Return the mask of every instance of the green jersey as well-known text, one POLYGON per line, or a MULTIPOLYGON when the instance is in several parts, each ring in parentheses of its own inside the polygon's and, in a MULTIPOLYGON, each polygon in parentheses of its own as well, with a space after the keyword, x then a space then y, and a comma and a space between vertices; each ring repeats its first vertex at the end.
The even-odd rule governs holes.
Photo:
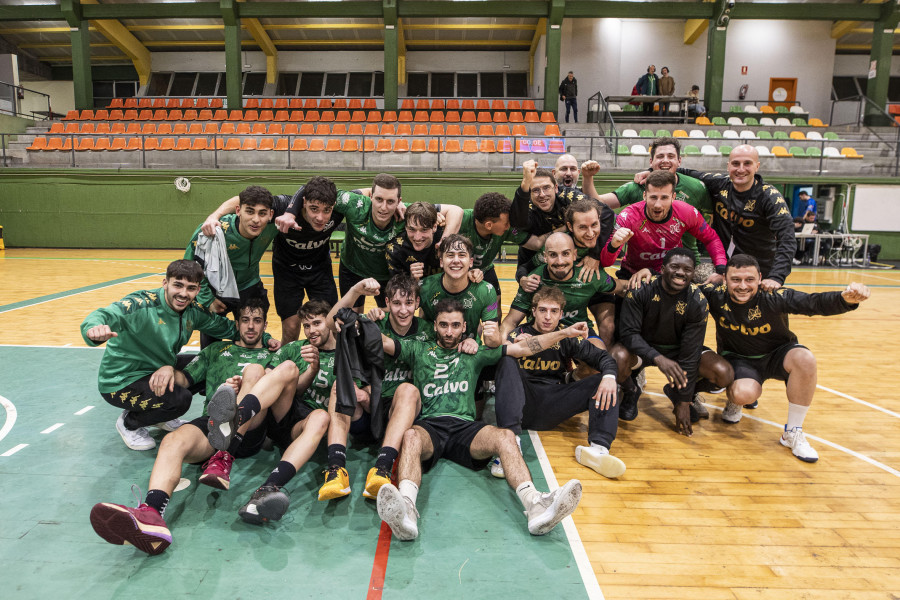
MULTIPOLYGON (((582 321, 590 324, 588 314, 586 309, 592 304, 591 300, 596 294, 611 293, 616 289, 616 281, 604 271, 588 283, 578 280, 582 267, 574 267, 571 277, 564 281, 557 281, 550 278, 546 264, 532 271, 528 276, 536 274, 541 277, 541 286, 548 285, 559 288, 563 293, 566 300, 565 311, 561 320, 562 324, 568 326, 582 321)), ((520 287, 510 307, 530 315, 533 293, 526 292, 520 287)))
MULTIPOLYGON (((578 245, 578 243, 572 235, 567 232, 567 233, 572 239, 575 244, 576 254, 575 262, 578 263, 589 253, 592 248, 583 247, 578 245)), ((544 255, 544 247, 538 253, 537 252, 528 264, 528 268, 533 269, 546 263, 544 255)), ((602 243, 600 240, 598 243, 602 243)))
POLYGON ((474 257, 473 267, 485 271, 493 269, 495 259, 504 243, 509 241, 519 245, 525 242, 531 235, 527 232, 510 227, 503 235, 491 235, 487 238, 480 237, 476 228, 473 209, 465 209, 463 213, 463 218, 458 233, 469 239, 474 247, 473 259, 474 257))
MULTIPOLYGON (((300 398, 301 402, 314 409, 318 408, 327 409, 329 402, 331 389, 335 379, 334 372, 335 350, 319 350, 319 368, 312 382, 300 398)), ((298 367, 301 374, 309 368, 309 364, 301 358, 301 348, 308 344, 308 340, 298 340, 282 346, 271 359, 269 366, 273 368, 287 360, 294 362, 298 367)))
POLYGON ((214 337, 233 339, 238 338, 238 331, 234 322, 218 314, 212 313, 195 301, 179 314, 166 303, 164 287, 154 290, 145 290, 133 292, 121 300, 91 312, 82 323, 81 330, 84 341, 91 347, 100 345, 87 338, 87 331, 92 327, 106 324, 118 336, 108 339, 104 354, 100 364, 98 388, 101 393, 113 393, 167 365, 172 366, 176 365, 176 356, 188 341, 195 329, 214 337))
POLYGON ((478 337, 478 327, 481 322, 488 321, 496 321, 498 317, 498 300, 496 291, 491 284, 483 280, 478 283, 469 282, 467 286, 463 291, 454 294, 445 289, 442 281, 443 273, 430 276, 421 280, 420 294, 423 313, 427 320, 434 322, 437 314, 435 308, 439 301, 446 298, 451 298, 460 301, 464 308, 464 316, 466 324, 466 334, 478 337))
MULTIPOLYGON (((248 239, 239 234, 239 216, 233 213, 222 217, 219 221, 225 237, 229 261, 231 265, 238 290, 244 290, 258 284, 260 280, 259 269, 260 260, 278 232, 274 222, 270 222, 255 239, 248 239)), ((196 300, 202 305, 208 307, 215 299, 215 295, 205 276, 196 300)), ((193 260, 198 238, 202 229, 198 228, 194 233, 184 255, 185 259, 193 260)))
MULTIPOLYGON (((705 185, 700 180, 678 173, 674 200, 679 200, 687 203, 694 207, 709 221, 713 212, 713 207, 705 185)), ((614 193, 623 207, 643 200, 644 187, 633 182, 629 182, 616 189, 614 193)), ((696 238, 686 233, 682 238, 682 245, 693 252, 699 260, 699 253, 696 238)))
POLYGON ((218 341, 206 347, 184 368, 184 372, 193 383, 206 380, 206 398, 203 405, 203 413, 206 414, 208 402, 219 386, 231 377, 240 375, 248 364, 258 364, 266 367, 274 354, 264 348, 247 348, 230 341, 218 341))
MULTIPOLYGON (((397 357, 392 357, 386 354, 384 358, 384 376, 382 382, 381 397, 386 398, 392 398, 400 383, 411 382, 411 369, 408 363, 402 361, 397 357)), ((395 340, 414 340, 422 342, 434 339, 432 324, 422 318, 414 317, 409 330, 406 335, 401 336, 392 329, 388 314, 378 323, 381 333, 395 340)))
POLYGON ((450 416, 469 421, 474 421, 476 413, 475 406, 475 389, 479 375, 483 367, 497 363, 506 354, 506 346, 502 345, 496 348, 480 346, 474 355, 460 353, 456 348, 448 349, 442 347, 435 342, 423 342, 405 339, 395 341, 395 356, 412 367, 413 383, 420 392, 422 404, 421 418, 450 416))
POLYGON ((372 217, 372 200, 366 196, 346 191, 339 191, 334 210, 344 215, 347 228, 345 241, 342 246, 340 261, 342 265, 357 275, 363 277, 371 277, 381 282, 387 281, 390 276, 385 258, 386 246, 392 239, 398 237, 404 229, 404 222, 394 217, 385 229, 377 227, 372 217))

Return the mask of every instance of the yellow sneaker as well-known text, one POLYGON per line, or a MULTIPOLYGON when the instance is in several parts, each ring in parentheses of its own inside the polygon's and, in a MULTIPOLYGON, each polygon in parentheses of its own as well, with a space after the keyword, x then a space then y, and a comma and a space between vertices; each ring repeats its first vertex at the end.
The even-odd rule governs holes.
POLYGON ((349 483, 349 476, 347 470, 344 468, 333 466, 325 471, 326 475, 325 482, 319 491, 318 498, 319 501, 329 500, 343 497, 349 495, 351 490, 349 483))
POLYGON ((389 471, 374 467, 369 470, 367 475, 365 487, 362 496, 368 499, 376 499, 379 491, 382 486, 391 482, 391 475, 389 471))

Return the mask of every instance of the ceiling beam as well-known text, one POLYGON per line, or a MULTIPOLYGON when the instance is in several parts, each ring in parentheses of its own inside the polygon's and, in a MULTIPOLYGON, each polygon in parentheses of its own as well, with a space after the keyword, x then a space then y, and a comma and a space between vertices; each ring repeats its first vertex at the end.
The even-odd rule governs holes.
MULTIPOLYGON (((859 20, 839 20, 832 25, 831 36, 834 39, 839 39, 861 24, 859 20)), ((862 4, 874 4, 879 2, 879 0, 862 0, 862 4)))
POLYGON ((83 10, 84 17, 92 20, 99 19, 150 19, 173 18, 183 19, 190 18, 221 18, 221 11, 219 2, 177 2, 173 3, 100 4, 85 6, 83 10))
POLYGON ((518 30, 533 31, 536 25, 527 24, 441 24, 406 24, 405 29, 410 31, 417 30, 461 30, 465 31, 470 30, 518 30))
POLYGON ((345 1, 307 2, 251 2, 242 7, 241 12, 242 16, 262 18, 319 18, 323 17, 344 18, 382 18, 383 14, 382 3, 363 0, 349 0, 345 1))
MULTIPOLYGON (((863 43, 863 44, 836 44, 836 50, 853 51, 863 51, 870 52, 872 48, 871 42, 867 44, 863 43)), ((893 45, 893 52, 900 50, 900 44, 893 45)))
POLYGON ((397 4, 398 15, 405 18, 422 17, 499 17, 539 18, 547 16, 550 3, 546 0, 520 0, 513 4, 505 0, 486 0, 463 2, 457 2, 450 0, 405 0, 397 4))
MULTIPOLYGON (((151 72, 151 58, 149 50, 120 22, 114 19, 99 19, 93 21, 94 27, 131 59, 138 74, 140 85, 145 85, 149 83, 151 72)), ((98 4, 98 0, 80 0, 83 9, 88 6, 98 4)))
MULTIPOLYGON (((257 18, 249 17, 242 17, 241 22, 242 28, 248 30, 255 41, 266 56, 267 74, 267 83, 271 84, 275 84, 277 80, 277 59, 278 51, 266 30, 257 18)), ((247 0, 236 0, 239 2, 244 2, 247 0)))
MULTIPOLYGON (((709 19, 688 19, 685 23, 684 29, 683 42, 686 45, 690 45, 699 39, 702 34, 706 32, 709 24, 709 19)), ((715 0, 702 0, 705 2, 712 2, 715 0)))

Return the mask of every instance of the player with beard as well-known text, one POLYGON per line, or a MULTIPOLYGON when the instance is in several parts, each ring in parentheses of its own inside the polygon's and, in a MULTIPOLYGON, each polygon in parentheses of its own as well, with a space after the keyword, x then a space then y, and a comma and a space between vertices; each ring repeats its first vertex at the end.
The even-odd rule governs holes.
POLYGON ((815 392, 817 376, 816 360, 811 351, 800 344, 789 326, 788 315, 827 316, 840 314, 853 310, 870 296, 869 288, 859 283, 850 283, 844 291, 808 294, 780 286, 775 292, 765 292, 761 280, 761 271, 755 257, 741 254, 733 256, 729 261, 724 285, 704 285, 701 290, 708 300, 710 314, 716 324, 717 352, 734 368, 734 380, 726 389, 728 400, 722 418, 726 423, 738 423, 741 418, 741 406, 756 402, 761 395, 763 382, 769 379, 785 380, 789 414, 779 443, 791 449, 794 456, 805 462, 815 462, 819 456, 806 440, 802 426, 815 392))
MULTIPOLYGON (((320 299, 333 305, 337 300, 337 288, 334 280, 329 251, 329 243, 331 236, 343 219, 343 214, 334 212, 337 190, 331 179, 315 175, 292 195, 274 195, 276 235, 273 244, 272 268, 274 277, 274 298, 276 310, 282 322, 282 344, 298 340, 300 328, 297 312, 303 302, 305 294, 308 299, 320 299)), ((235 197, 224 202, 204 223, 201 229, 205 235, 213 235, 221 217, 234 211, 239 198, 235 197)))
POLYGON ((581 495, 581 483, 573 479, 552 493, 541 493, 536 490, 511 430, 497 428, 475 420, 474 386, 483 366, 496 364, 503 356, 521 357, 536 354, 566 338, 587 335, 587 324, 580 323, 559 331, 538 336, 510 345, 500 345, 498 326, 492 322, 485 323, 485 337, 494 339, 498 346, 493 348, 480 347, 474 354, 461 353, 458 348, 464 337, 466 326, 462 305, 454 299, 446 299, 437 304, 435 326, 437 343, 393 339, 383 335, 384 352, 406 362, 413 370, 413 384, 403 383, 395 392, 395 403, 400 396, 409 394, 422 404, 422 411, 412 427, 404 433, 398 469, 398 487, 388 483, 381 486, 377 498, 378 515, 390 526, 394 535, 401 540, 412 540, 418 537, 418 512, 415 505, 423 470, 427 472, 442 457, 474 470, 484 469, 493 454, 499 455, 505 466, 507 483, 515 490, 525 509, 529 532, 536 536, 546 534, 575 509, 581 495))
POLYGON ((705 352, 703 347, 708 315, 707 303, 697 286, 691 283, 696 263, 692 252, 685 248, 676 248, 669 251, 663 259, 660 277, 627 293, 620 309, 619 342, 610 350, 618 365, 618 380, 623 389, 619 418, 628 421, 634 420, 638 412, 637 403, 642 391, 631 378, 632 371, 643 365, 656 365, 668 381, 663 391, 675 406, 676 430, 687 437, 693 435, 692 423, 709 416, 695 391, 700 391, 697 377, 703 377, 704 392, 710 390, 709 381, 717 387, 724 387, 732 381, 732 368, 713 352, 705 352))
MULTIPOLYGON (((98 503, 91 510, 90 520, 95 532, 108 542, 119 545, 127 543, 151 555, 162 553, 171 543, 172 537, 164 518, 165 509, 180 479, 183 464, 203 464, 199 482, 218 489, 228 490, 230 483, 230 473, 233 459, 254 456, 261 448, 266 436, 266 411, 259 407, 254 415, 249 415, 241 430, 222 451, 217 451, 208 441, 208 416, 202 416, 186 424, 164 438, 153 466, 145 501, 136 508, 110 503, 98 503)), ((207 396, 212 397, 220 384, 232 390, 226 381, 245 372, 243 386, 248 389, 252 387, 265 402, 271 403, 279 398, 290 405, 297 380, 297 367, 275 369, 266 379, 277 382, 276 387, 266 391, 262 385, 257 387, 265 366, 273 356, 261 345, 266 323, 265 307, 258 298, 250 298, 241 307, 237 324, 239 342, 217 342, 203 349, 182 372, 167 366, 165 378, 160 378, 159 385, 164 386, 166 377, 176 385, 186 388, 196 381, 206 381, 207 396)))

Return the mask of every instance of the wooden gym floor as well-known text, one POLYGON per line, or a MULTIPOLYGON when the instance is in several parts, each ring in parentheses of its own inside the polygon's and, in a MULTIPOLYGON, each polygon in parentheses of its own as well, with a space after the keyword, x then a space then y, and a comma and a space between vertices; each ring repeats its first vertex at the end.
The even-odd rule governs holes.
MULTIPOLYGON (((674 434, 671 407, 661 393, 662 377, 651 369, 637 421, 621 424, 613 450, 629 468, 619 480, 607 480, 574 462, 574 447, 586 440, 586 418, 575 417, 558 430, 524 438, 526 458, 539 486, 578 477, 586 492, 572 524, 542 540, 529 539, 515 497, 498 481, 444 464, 424 480, 419 541, 389 543, 371 506, 357 497, 373 450, 351 450, 353 497, 338 503, 316 503, 312 496, 320 483, 319 464, 304 469, 291 485, 293 500, 287 519, 276 527, 252 528, 237 521, 235 513, 276 460, 268 452, 235 466, 241 482, 225 495, 192 486, 174 496, 167 517, 176 542, 162 557, 148 558, 133 549, 109 546, 92 533, 86 515, 97 500, 130 504, 130 484, 145 486, 155 452, 127 452, 112 429, 115 414, 96 393, 96 370, 101 350, 84 350, 78 327, 86 314, 135 290, 159 287, 166 264, 182 254, 177 251, 100 251, 13 249, 0 253, 0 398, 6 413, 0 415, 0 556, 9 597, 35 597, 53 592, 73 597, 109 598, 118 596, 233 597, 266 591, 271 597, 342 597, 503 596, 533 597, 761 599, 772 598, 898 598, 900 586, 900 403, 892 376, 900 370, 900 352, 896 350, 900 272, 841 269, 796 270, 787 284, 808 292, 838 290, 853 280, 872 286, 872 298, 852 314, 828 318, 791 317, 793 329, 819 360, 819 386, 804 428, 821 457, 817 464, 803 464, 777 442, 786 413, 784 387, 776 381, 765 385, 759 408, 731 427, 719 419, 725 396, 706 397, 713 417, 696 425, 692 439, 674 434)), ((506 307, 515 293, 512 265, 497 265, 506 307)), ((268 331, 278 337, 281 327, 273 310, 268 331)), ((270 256, 263 263, 264 280, 271 291, 270 256)), ((196 468, 185 467, 183 477, 196 479, 196 468)), ((709 326, 707 344, 714 345, 713 326, 709 326)))

